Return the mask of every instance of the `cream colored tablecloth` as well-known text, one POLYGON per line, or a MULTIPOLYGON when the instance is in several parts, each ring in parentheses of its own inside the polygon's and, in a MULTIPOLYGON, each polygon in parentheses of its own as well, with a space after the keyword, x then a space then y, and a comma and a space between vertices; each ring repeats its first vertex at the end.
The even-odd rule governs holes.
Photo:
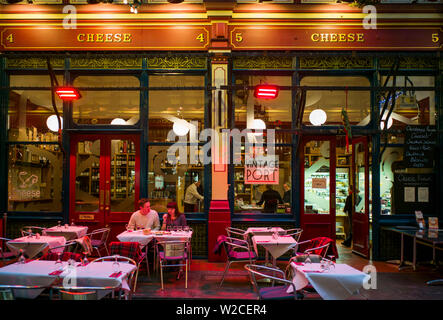
MULTIPOLYGON (((291 265, 294 271, 294 277, 292 280, 297 290, 303 289, 305 287, 310 283, 321 297, 326 300, 344 300, 356 293, 363 287, 363 283, 369 279, 369 275, 366 274, 346 264, 334 264, 336 267, 327 271, 322 270, 319 263, 303 264, 305 263, 297 263, 292 262, 291 265)), ((292 292, 292 287, 289 287, 288 293, 292 292)))
MULTIPOLYGON (((23 249, 28 258, 33 258, 39 253, 43 251, 44 252, 51 248, 63 246, 66 244, 66 240, 64 237, 42 236, 41 235, 38 239, 35 235, 30 237, 27 236, 8 241, 7 244, 8 248, 13 252, 17 254, 19 253, 20 249, 23 249)), ((63 252, 64 248, 63 247, 54 250, 53 252, 63 252)))
POLYGON ((255 252, 258 254, 257 245, 261 245, 271 254, 274 259, 276 259, 285 253, 292 248, 297 245, 296 241, 293 237, 287 236, 280 236, 276 239, 273 238, 273 236, 265 236, 267 235, 262 236, 258 235, 259 236, 252 236, 252 240, 255 252))
POLYGON ((67 227, 63 226, 57 227, 59 226, 55 226, 44 230, 43 233, 49 236, 64 236, 67 241, 80 238, 86 235, 88 230, 88 227, 84 226, 69 226, 67 227))

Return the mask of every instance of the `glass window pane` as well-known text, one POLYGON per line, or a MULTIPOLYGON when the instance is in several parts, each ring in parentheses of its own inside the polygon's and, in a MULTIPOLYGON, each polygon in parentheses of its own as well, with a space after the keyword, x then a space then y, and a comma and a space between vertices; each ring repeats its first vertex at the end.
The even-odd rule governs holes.
POLYGON ((308 159, 305 158, 304 173, 304 198, 305 214, 329 214, 330 210, 330 161, 329 157, 330 143, 329 141, 309 141, 305 147, 305 156, 308 155, 308 159))
POLYGON ((356 170, 355 174, 356 178, 355 181, 356 185, 355 186, 355 196, 354 200, 355 212, 362 213, 366 213, 365 202, 365 164, 366 166, 365 159, 365 149, 363 143, 357 143, 354 150, 355 156, 355 170, 356 170))
MULTIPOLYGON (((148 149, 149 167, 148 178, 148 196, 151 202, 151 207, 159 213, 167 212, 166 206, 168 202, 177 202, 180 212, 204 212, 204 204, 203 200, 205 184, 204 177, 204 167, 201 163, 195 164, 186 164, 186 161, 177 154, 178 163, 174 164, 170 163, 167 158, 168 146, 150 146, 148 149), (201 182, 193 185, 196 181, 201 182)), ((189 148, 184 147, 185 150, 189 153, 189 148)))
POLYGON ((127 140, 111 140, 111 147, 111 208, 113 212, 129 212, 133 211, 135 198, 135 147, 134 142, 127 140))
MULTIPOLYGON (((254 89, 250 90, 236 90, 234 97, 235 113, 235 127, 241 130, 248 128, 260 128, 260 122, 267 129, 291 129, 292 123, 292 92, 289 90, 280 90, 277 97, 272 100, 268 100, 258 99, 254 97, 254 89)), ((266 83, 281 86, 291 86, 292 80, 290 76, 281 76, 247 75, 236 75, 236 85, 254 86, 266 83)), ((276 132, 275 139, 275 143, 291 143, 293 136, 289 133, 276 132)))
MULTIPOLYGON (((73 102, 73 118, 74 122, 80 124, 101 125, 109 125, 115 119, 123 119, 122 124, 131 125, 136 124, 139 119, 140 100, 141 90, 131 91, 114 89, 116 90, 89 91, 85 90, 81 91, 82 97, 78 100, 73 102)), ((74 79, 73 85, 78 88, 83 87, 103 87, 107 88, 124 87, 139 87, 140 83, 138 77, 121 75, 115 76, 103 76, 89 75, 87 76, 79 76, 74 79)))
MULTIPOLYGON (((396 100, 394 110, 390 117, 393 120, 388 120, 388 128, 402 129, 407 125, 435 125, 435 123, 437 112, 435 101, 435 91, 414 91, 414 87, 434 87, 434 77, 430 76, 396 76, 396 86, 406 86, 411 88, 411 90, 405 92, 401 91, 396 91, 396 100)), ((381 112, 385 104, 387 93, 385 93, 380 97, 379 106, 381 112)), ((391 77, 386 86, 393 86, 393 78, 391 77)), ((386 80, 386 76, 381 76, 381 84, 384 84, 386 80)), ((386 111, 382 119, 385 119, 388 111, 386 111)), ((383 129, 384 122, 380 125, 383 129)), ((391 104, 390 102, 387 108, 389 109, 391 104)), ((391 102, 392 98, 388 101, 391 102)))
POLYGON ((44 211, 55 212, 62 212, 61 196, 62 186, 62 154, 56 145, 14 145, 9 147, 8 162, 8 211, 25 211, 40 212, 44 211))
MULTIPOLYGON (((313 125, 310 119, 311 112, 317 109, 322 109, 326 114, 326 120, 325 125, 343 125, 342 116, 342 108, 346 107, 347 100, 347 112, 349 121, 351 125, 356 125, 363 126, 368 124, 370 119, 370 108, 371 98, 370 91, 353 91, 349 90, 346 96, 346 91, 342 90, 311 90, 307 91, 306 102, 303 118, 303 125, 313 125)), ((316 77, 308 76, 301 79, 301 86, 371 86, 369 81, 366 77, 350 76, 322 76, 316 77)), ((315 120, 311 120, 315 123, 315 120)))
MULTIPOLYGON (((204 123, 205 90, 153 90, 149 92, 149 118, 148 122, 149 128, 149 140, 155 142, 165 142, 169 131, 173 129, 173 125, 178 119, 183 119, 197 127, 197 134, 203 129, 204 123)), ((205 83, 205 76, 185 75, 171 75, 166 74, 162 75, 151 75, 149 78, 149 87, 204 87, 205 83)), ((180 133, 178 124, 174 132, 180 133)))
MULTIPOLYGON (((76 171, 75 207, 77 212, 98 212, 99 207, 100 175, 100 140, 86 140, 78 142, 77 150, 76 171)), ((105 194, 101 194, 102 198, 105 194)))
POLYGON ((278 161, 277 173, 275 173, 273 164, 267 165, 258 169, 244 164, 245 157, 243 152, 235 157, 241 157, 243 165, 236 165, 234 167, 234 193, 235 199, 234 212, 239 213, 266 213, 289 214, 291 213, 292 196, 291 147, 281 147, 277 146, 275 149, 275 155, 278 161), (273 181, 270 183, 265 183, 265 181, 273 181))
MULTIPOLYGON (((10 141, 41 141, 48 142, 57 141, 58 122, 55 119, 48 125, 48 117, 54 118, 55 114, 52 104, 51 94, 50 90, 11 90, 9 94, 8 117, 7 121, 8 137, 10 141)), ((10 87, 51 87, 49 75, 10 75, 10 87)), ((61 117, 63 117, 63 105, 60 99, 56 97, 56 106, 61 117)), ((57 75, 58 83, 63 84, 63 77, 57 75)))

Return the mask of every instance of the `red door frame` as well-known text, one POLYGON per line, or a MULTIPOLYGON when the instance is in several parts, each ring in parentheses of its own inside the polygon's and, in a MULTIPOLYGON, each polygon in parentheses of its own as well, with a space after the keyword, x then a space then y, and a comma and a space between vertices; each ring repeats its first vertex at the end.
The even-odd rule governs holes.
POLYGON ((362 142, 364 149, 365 180, 364 192, 365 190, 365 204, 364 213, 355 212, 355 204, 352 209, 353 213, 352 217, 353 231, 352 239, 353 243, 353 252, 363 256, 368 259, 370 258, 369 231, 369 160, 369 154, 368 141, 367 137, 352 138, 352 158, 353 194, 355 195, 356 178, 358 179, 355 162, 356 152, 356 145, 362 142))
POLYGON ((303 151, 301 153, 302 156, 300 178, 301 176, 300 205, 300 224, 303 231, 301 240, 308 240, 317 237, 328 237, 335 240, 336 236, 335 234, 336 206, 335 200, 336 188, 336 136, 306 136, 302 138, 301 145, 303 151), (305 167, 304 162, 305 152, 304 152, 306 143, 311 141, 330 141, 330 155, 329 159, 330 169, 330 181, 329 185, 330 191, 330 210, 329 214, 305 214, 304 194, 305 182, 305 167))
POLYGON ((89 226, 88 232, 108 226, 111 227, 111 233, 108 240, 115 241, 115 236, 124 230, 125 226, 129 219, 132 212, 113 212, 110 205, 111 175, 111 156, 111 140, 130 140, 134 142, 136 151, 135 158, 135 193, 134 210, 138 209, 137 203, 139 199, 140 181, 140 135, 136 134, 126 134, 105 133, 101 134, 72 134, 70 144, 70 195, 69 205, 70 213, 70 221, 73 220, 76 224, 89 226), (76 159, 78 142, 84 140, 100 140, 100 158, 99 207, 98 212, 75 212, 75 188, 76 166, 76 159), (81 216, 89 218, 93 219, 83 219, 81 216))

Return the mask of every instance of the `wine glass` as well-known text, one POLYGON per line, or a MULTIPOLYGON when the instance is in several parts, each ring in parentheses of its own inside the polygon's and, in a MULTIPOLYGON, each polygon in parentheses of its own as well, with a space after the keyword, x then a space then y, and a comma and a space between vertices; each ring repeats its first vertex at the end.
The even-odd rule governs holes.
POLYGON ((62 270, 63 268, 63 266, 61 258, 61 254, 59 251, 57 254, 57 259, 55 263, 56 269, 57 270, 62 270))
POLYGON ((24 252, 23 249, 20 249, 20 255, 18 260, 19 264, 25 264, 26 260, 24 256, 24 252))
POLYGON ((180 232, 181 232, 183 228, 181 227, 183 226, 177 226, 177 231, 180 232))
POLYGON ((56 222, 58 223, 58 228, 62 227, 61 226, 61 221, 56 222))
POLYGON ((113 264, 113 270, 115 274, 119 273, 120 271, 120 265, 118 261, 117 257, 115 257, 115 260, 113 264))
POLYGON ((307 256, 304 262, 306 264, 311 264, 312 262, 310 256, 310 252, 307 252, 306 254, 307 256))
POLYGON ((87 252, 85 252, 87 251, 83 252, 83 255, 82 264, 80 265, 85 266, 89 263, 87 256, 87 252))
POLYGON ((329 261, 329 268, 327 269, 332 270, 336 269, 335 268, 335 264, 334 261, 335 257, 334 255, 328 255, 329 261))
POLYGON ((189 226, 184 226, 183 229, 183 231, 188 232, 189 232, 189 226))

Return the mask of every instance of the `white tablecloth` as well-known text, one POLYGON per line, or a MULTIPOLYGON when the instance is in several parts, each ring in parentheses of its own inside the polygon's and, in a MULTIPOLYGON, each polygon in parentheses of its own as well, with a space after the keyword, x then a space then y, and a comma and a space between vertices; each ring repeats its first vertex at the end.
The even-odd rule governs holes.
MULTIPOLYGON (((370 276, 346 264, 335 264, 335 268, 328 271, 323 271, 320 266, 320 263, 302 264, 304 263, 298 264, 292 262, 291 265, 295 274, 293 280, 292 279, 297 291, 305 287, 310 283, 321 297, 326 300, 345 300, 362 288, 364 282, 368 280, 370 276)), ((287 292, 292 292, 292 287, 290 287, 287 292)))
POLYGON ((146 246, 153 238, 157 239, 159 241, 164 241, 185 240, 189 239, 193 236, 191 231, 171 231, 166 234, 159 232, 153 232, 147 235, 143 234, 142 230, 137 231, 131 231, 133 232, 126 231, 118 235, 117 234, 117 239, 122 242, 139 242, 142 247, 146 246))
MULTIPOLYGON (((8 241, 7 244, 10 250, 17 254, 18 254, 20 249, 23 249, 29 258, 33 258, 39 253, 48 249, 56 247, 63 246, 66 244, 66 239, 63 237, 41 236, 38 238, 35 236, 30 237, 27 236, 8 241)), ((63 247, 54 250, 53 252, 63 252, 64 248, 63 247)))
POLYGON ((86 235, 88 230, 88 227, 84 226, 69 226, 67 227, 63 226, 57 227, 59 226, 55 226, 44 230, 43 233, 44 234, 51 236, 64 236, 67 241, 75 239, 80 238, 86 235))
POLYGON ((280 233, 284 231, 285 230, 280 227, 251 227, 246 230, 246 234, 261 235, 271 235, 275 232, 280 232, 280 233))
MULTIPOLYGON (((75 264, 76 268, 68 269, 67 262, 63 262, 64 270, 59 276, 49 274, 59 268, 59 264, 56 265, 54 261, 34 260, 24 264, 14 263, 0 269, 0 284, 5 285, 50 286, 55 281, 57 277, 64 278, 68 276, 77 279, 76 286, 97 287, 101 287, 121 285, 123 289, 129 290, 129 286, 126 280, 129 273, 136 269, 136 266, 120 262, 119 267, 122 274, 116 278, 109 277, 114 271, 113 262, 103 262, 91 263, 86 266, 77 267, 78 263, 75 264)), ((14 293, 16 297, 33 299, 37 297, 44 289, 15 289, 14 293)), ((109 292, 103 291, 98 291, 98 297, 101 298, 109 292)), ((72 281, 66 285, 73 285, 72 281)))
POLYGON ((122 242, 137 242, 142 246, 140 247, 144 247, 155 237, 152 233, 148 235, 144 235, 142 230, 137 230, 139 231, 126 231, 118 235, 117 234, 117 239, 122 242))
POLYGON ((287 236, 280 236, 276 239, 273 238, 273 236, 265 236, 267 235, 262 236, 258 235, 259 236, 253 236, 252 239, 255 251, 258 255, 257 245, 261 245, 272 255, 274 259, 276 259, 285 253, 290 249, 297 245, 296 241, 293 237, 287 236))

